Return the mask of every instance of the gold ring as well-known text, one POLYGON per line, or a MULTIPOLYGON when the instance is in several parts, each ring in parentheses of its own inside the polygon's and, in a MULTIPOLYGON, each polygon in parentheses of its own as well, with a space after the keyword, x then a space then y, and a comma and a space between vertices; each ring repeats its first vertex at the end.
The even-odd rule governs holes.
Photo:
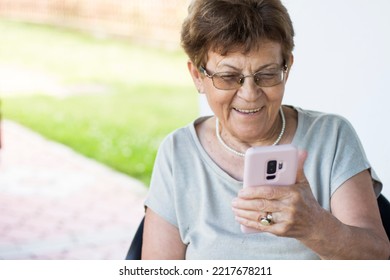
POLYGON ((261 225, 266 226, 268 226, 272 224, 273 220, 272 214, 271 213, 267 213, 266 217, 261 217, 259 221, 261 225))

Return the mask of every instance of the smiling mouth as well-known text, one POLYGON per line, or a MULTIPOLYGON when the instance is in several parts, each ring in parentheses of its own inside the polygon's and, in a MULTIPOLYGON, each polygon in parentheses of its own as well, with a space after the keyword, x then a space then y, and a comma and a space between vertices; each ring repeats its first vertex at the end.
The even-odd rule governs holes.
POLYGON ((263 108, 252 109, 246 110, 244 109, 232 108, 236 111, 240 113, 247 114, 254 114, 260 111, 263 108))

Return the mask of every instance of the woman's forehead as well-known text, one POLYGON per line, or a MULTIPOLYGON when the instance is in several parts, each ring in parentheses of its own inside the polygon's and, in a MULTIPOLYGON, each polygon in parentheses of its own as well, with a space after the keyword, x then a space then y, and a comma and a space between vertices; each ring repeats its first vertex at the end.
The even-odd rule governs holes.
POLYGON ((231 64, 235 65, 237 63, 246 63, 251 61, 263 63, 281 63, 282 55, 282 50, 280 44, 272 41, 268 41, 268 42, 260 44, 252 49, 246 52, 243 48, 236 47, 231 49, 225 54, 217 50, 209 50, 207 54, 207 61, 217 65, 231 64))

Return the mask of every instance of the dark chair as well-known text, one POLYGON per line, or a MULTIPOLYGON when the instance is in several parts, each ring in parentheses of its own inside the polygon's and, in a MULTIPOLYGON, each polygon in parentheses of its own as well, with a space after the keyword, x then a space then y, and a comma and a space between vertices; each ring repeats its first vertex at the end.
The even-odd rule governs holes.
POLYGON ((386 232, 389 239, 390 241, 390 202, 382 195, 381 194, 378 198, 378 204, 382 221, 384 227, 386 232))
MULTIPOLYGON (((126 260, 141 260, 142 239, 144 222, 144 218, 143 218, 140 224, 134 237, 126 257, 126 260)), ((387 235, 390 241, 390 202, 381 194, 377 199, 381 217, 383 225, 386 231, 387 235)))
POLYGON ((144 218, 143 218, 135 234, 127 254, 126 259, 127 260, 140 260, 141 258, 142 244, 143 234, 144 222, 144 218))

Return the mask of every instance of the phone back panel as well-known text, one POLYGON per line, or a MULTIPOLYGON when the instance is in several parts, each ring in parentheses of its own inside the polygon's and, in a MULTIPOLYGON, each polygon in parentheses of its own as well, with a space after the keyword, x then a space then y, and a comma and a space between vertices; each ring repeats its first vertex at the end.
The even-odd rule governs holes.
POLYGON ((245 157, 245 162, 243 183, 244 187, 250 187, 264 185, 290 185, 295 183, 297 170, 297 162, 298 152, 294 145, 285 145, 261 147, 253 147, 247 150, 245 157), (267 173, 268 162, 276 161, 275 173, 267 173))

